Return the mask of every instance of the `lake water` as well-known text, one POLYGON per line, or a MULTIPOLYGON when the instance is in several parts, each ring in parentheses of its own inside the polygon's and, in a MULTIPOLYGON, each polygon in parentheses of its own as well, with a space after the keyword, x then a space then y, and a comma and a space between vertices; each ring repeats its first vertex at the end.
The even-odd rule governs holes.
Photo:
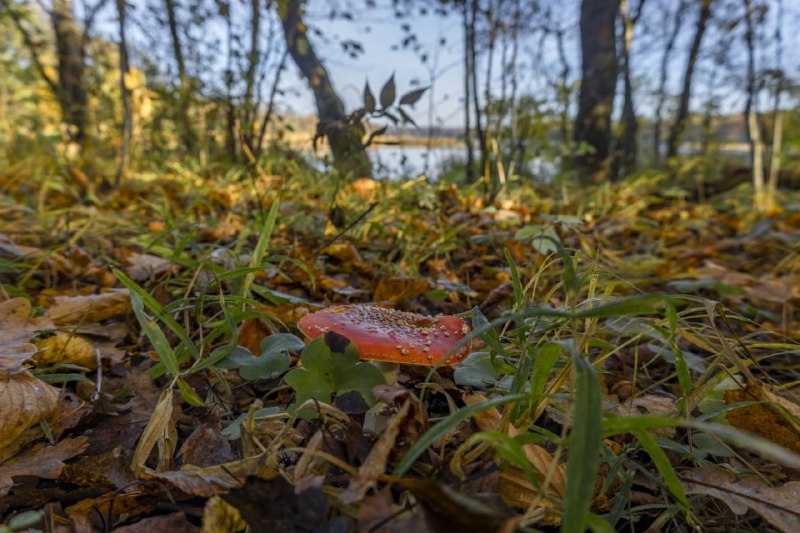
POLYGON ((424 146, 392 145, 379 145, 369 149, 368 154, 373 164, 375 177, 395 179, 403 177, 415 177, 421 174, 426 174, 432 179, 437 179, 440 175, 446 161, 457 160, 465 161, 466 157, 466 150, 462 147, 436 147, 429 149, 424 146))

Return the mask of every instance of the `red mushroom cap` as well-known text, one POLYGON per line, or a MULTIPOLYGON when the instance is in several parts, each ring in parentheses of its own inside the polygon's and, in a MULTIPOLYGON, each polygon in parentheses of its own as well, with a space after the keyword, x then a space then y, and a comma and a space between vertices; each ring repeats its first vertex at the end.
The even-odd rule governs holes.
MULTIPOLYGON (((298 323, 298 327, 310 340, 329 331, 334 331, 348 338, 359 348, 361 359, 377 361, 433 366, 448 355, 453 347, 469 333, 470 329, 464 320, 458 317, 442 315, 432 317, 389 309, 367 304, 335 306, 304 316, 298 323)), ((470 352, 471 342, 467 342, 441 364, 448 365, 461 361, 470 352)))

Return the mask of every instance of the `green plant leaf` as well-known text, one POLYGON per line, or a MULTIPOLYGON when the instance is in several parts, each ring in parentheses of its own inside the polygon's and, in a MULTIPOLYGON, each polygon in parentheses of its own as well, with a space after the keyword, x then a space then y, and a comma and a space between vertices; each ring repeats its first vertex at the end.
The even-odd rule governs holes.
POLYGON ((576 386, 573 425, 569 439, 567 473, 562 527, 561 531, 567 533, 583 533, 587 523, 598 466, 601 440, 602 402, 599 381, 593 366, 580 353, 573 353, 573 363, 576 374, 576 386))
POLYGON ((177 377, 180 373, 180 364, 167 338, 156 322, 145 314, 143 301, 136 292, 132 292, 130 296, 133 311, 144 333, 150 341, 164 366, 172 377, 177 377))
POLYGON ((427 91, 428 87, 424 87, 409 92, 405 94, 400 98, 399 105, 412 105, 416 103, 423 95, 427 91))
POLYGON ((383 109, 390 107, 395 101, 396 93, 394 78, 394 74, 386 81, 386 82, 382 88, 380 94, 380 103, 383 109))
POLYGON ((339 395, 346 392, 358 391, 370 405, 375 401, 371 391, 374 386, 385 382, 382 373, 372 364, 360 362, 358 348, 347 338, 335 332, 326 332, 306 346, 301 355, 302 367, 290 371, 283 380, 296 391, 295 401, 289 408, 290 413, 310 398, 329 404, 334 394, 339 395))
POLYGON ((495 384, 499 378, 500 373, 496 371, 490 354, 486 352, 473 352, 464 361, 457 366, 454 372, 454 380, 458 385, 476 387, 486 387, 495 384))
MULTIPOLYGON (((241 423, 247 418, 248 414, 247 412, 243 413, 220 432, 231 440, 238 440, 241 436, 241 423)), ((266 407, 259 409, 254 412, 254 417, 262 417, 280 413, 280 408, 272 406, 270 407, 266 407)))
POLYGON ((368 82, 366 82, 363 93, 363 105, 365 112, 370 113, 374 112, 376 108, 376 101, 374 96, 371 90, 368 82))

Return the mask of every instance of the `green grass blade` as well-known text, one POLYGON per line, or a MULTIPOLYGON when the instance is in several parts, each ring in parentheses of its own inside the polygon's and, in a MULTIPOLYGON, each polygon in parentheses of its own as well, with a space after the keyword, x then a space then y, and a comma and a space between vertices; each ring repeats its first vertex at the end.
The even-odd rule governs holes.
POLYGON ((396 476, 403 476, 414 463, 419 456, 434 442, 440 438, 464 420, 483 410, 527 399, 528 393, 523 393, 495 398, 476 404, 465 407, 454 413, 428 430, 408 451, 396 467, 393 473, 396 476))
POLYGON ((576 374, 576 387, 573 426, 569 439, 566 487, 561 531, 567 533, 583 533, 586 527, 597 473, 601 443, 602 406, 599 380, 593 367, 582 355, 575 353, 572 358, 576 374))
MULTIPOLYGON (((280 201, 276 199, 272 204, 260 233, 256 246, 251 257, 250 266, 251 268, 259 266, 268 248, 275 225, 278 213, 280 201)), ((246 298, 249 292, 249 288, 255 278, 255 272, 250 272, 246 274, 242 289, 241 296, 246 298)))

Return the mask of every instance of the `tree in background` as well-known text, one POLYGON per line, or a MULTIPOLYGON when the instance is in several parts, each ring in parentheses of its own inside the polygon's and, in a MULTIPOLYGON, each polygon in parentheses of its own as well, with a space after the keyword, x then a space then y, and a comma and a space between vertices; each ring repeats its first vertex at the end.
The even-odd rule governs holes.
POLYGON ((336 168, 345 175, 356 176, 369 176, 371 172, 371 165, 362 143, 362 137, 365 132, 363 126, 359 121, 351 122, 345 112, 344 105, 334 88, 327 70, 317 55, 307 35, 307 27, 303 20, 302 0, 282 0, 279 6, 279 13, 282 23, 288 51, 303 77, 307 82, 314 95, 319 120, 318 131, 327 138, 336 168))
POLYGON ((582 79, 579 97, 579 105, 575 122, 573 138, 577 144, 585 143, 591 150, 576 156, 575 161, 582 180, 596 182, 608 177, 610 169, 610 151, 612 139, 611 120, 618 68, 615 23, 619 7, 619 0, 583 0, 581 5, 580 28, 582 63, 582 79))

